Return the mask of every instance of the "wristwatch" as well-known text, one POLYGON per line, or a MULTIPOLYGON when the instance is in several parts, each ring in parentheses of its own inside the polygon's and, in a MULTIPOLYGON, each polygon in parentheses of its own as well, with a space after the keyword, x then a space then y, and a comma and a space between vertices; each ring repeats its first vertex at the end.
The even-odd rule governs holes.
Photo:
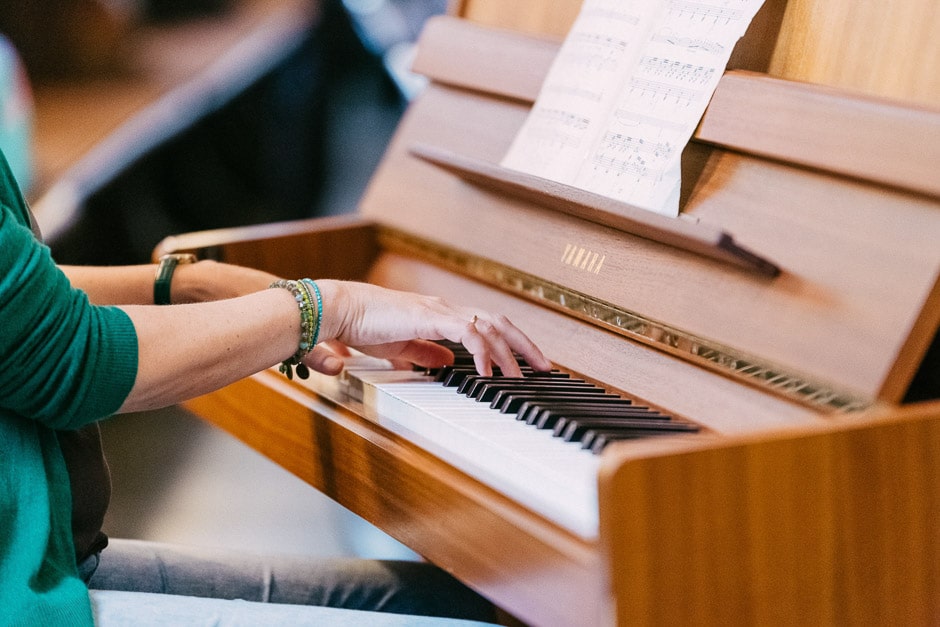
POLYGON ((154 282, 154 303, 157 305, 166 305, 171 304, 171 293, 170 288, 173 274, 177 265, 193 263, 197 261, 197 257, 193 254, 187 253, 174 253, 164 255, 160 258, 154 282))

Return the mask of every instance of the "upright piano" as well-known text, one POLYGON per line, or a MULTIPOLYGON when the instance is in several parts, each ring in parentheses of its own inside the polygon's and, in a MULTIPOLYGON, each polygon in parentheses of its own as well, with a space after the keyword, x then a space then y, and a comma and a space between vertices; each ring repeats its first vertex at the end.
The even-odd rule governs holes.
MULTIPOLYGON (((557 436, 552 425, 489 408, 422 371, 390 371, 374 361, 355 358, 341 376, 288 381, 273 368, 188 403, 191 410, 234 435, 487 596, 517 620, 534 625, 683 624, 937 624, 940 612, 940 412, 936 337, 940 319, 940 124, 937 41, 925 37, 939 14, 930 2, 911 1, 880 16, 852 2, 768 1, 744 37, 683 157, 682 218, 609 213, 597 198, 504 170, 498 164, 528 112, 578 2, 463 2, 427 24, 414 66, 431 81, 411 104, 355 215, 179 235, 165 239, 154 254, 178 251, 263 268, 280 275, 364 280, 505 313, 539 344, 561 372, 630 402, 679 427, 619 437, 602 424, 588 425, 592 446, 557 436), (905 19, 911 44, 924 45, 890 71, 862 54, 858 36, 892 32, 905 19), (854 15, 837 38, 819 34, 840 15, 854 15), (797 62, 800 52, 829 55, 823 63, 797 62)), ((896 36, 879 44, 886 55, 905 43, 896 36)))

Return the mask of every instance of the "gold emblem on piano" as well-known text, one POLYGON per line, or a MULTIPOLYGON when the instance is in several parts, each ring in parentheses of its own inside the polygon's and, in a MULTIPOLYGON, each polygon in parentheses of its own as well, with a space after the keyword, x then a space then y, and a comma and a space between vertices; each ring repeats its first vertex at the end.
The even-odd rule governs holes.
POLYGON ((598 274, 603 266, 606 256, 569 243, 565 245, 565 250, 561 259, 562 263, 591 273, 598 274))

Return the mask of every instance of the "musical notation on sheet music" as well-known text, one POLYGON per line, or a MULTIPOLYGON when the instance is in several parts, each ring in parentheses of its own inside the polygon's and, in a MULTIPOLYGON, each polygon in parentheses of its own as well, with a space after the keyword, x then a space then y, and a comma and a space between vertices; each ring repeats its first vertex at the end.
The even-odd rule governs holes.
POLYGON ((700 85, 707 85, 713 78, 716 71, 714 67, 683 62, 674 59, 646 56, 641 59, 640 66, 644 74, 654 77, 660 77, 664 80, 680 82, 691 86, 700 85))
POLYGON ((677 86, 669 82, 657 81, 637 77, 630 80, 629 93, 658 102, 665 102, 675 105, 691 106, 700 94, 698 90, 691 88, 677 86))
POLYGON ((621 58, 629 49, 630 42, 624 38, 596 33, 579 33, 574 39, 576 40, 573 46, 576 50, 572 53, 571 62, 585 71, 600 70, 616 70, 621 58))
POLYGON ((714 55, 723 55, 727 47, 718 42, 707 39, 685 36, 668 28, 663 28, 651 37, 652 42, 684 49, 691 53, 700 53, 714 55))
POLYGON ((612 0, 586 0, 550 71, 534 107, 502 162, 503 166, 591 191, 672 217, 678 215, 681 148, 688 142, 722 74, 733 47, 764 0, 672 0, 616 2, 612 0), (673 149, 624 158, 623 146, 610 141, 612 134, 623 134, 626 127, 637 145, 670 145, 673 149), (568 118, 581 122, 576 130, 564 122, 568 118))
MULTIPOLYGON (((704 2, 696 2, 680 0, 674 0, 669 3, 669 12, 681 18, 686 18, 690 20, 704 22, 709 21, 715 24, 722 23, 726 25, 745 19, 745 12, 739 7, 725 6, 704 2)), ((744 4, 740 2, 729 4, 744 4)))
POLYGON ((623 11, 619 6, 613 7, 606 7, 601 3, 593 3, 590 5, 585 5, 582 9, 583 14, 593 19, 602 20, 635 26, 639 24, 640 17, 636 14, 623 11))
POLYGON ((539 114, 546 123, 538 127, 534 132, 538 137, 542 146, 556 149, 577 148, 583 139, 583 132, 587 127, 589 120, 561 109, 542 109, 539 114))
POLYGON ((637 154, 653 155, 654 157, 669 156, 675 151, 675 146, 668 141, 662 142, 646 142, 643 138, 617 133, 609 132, 604 135, 603 143, 612 150, 617 150, 637 154))

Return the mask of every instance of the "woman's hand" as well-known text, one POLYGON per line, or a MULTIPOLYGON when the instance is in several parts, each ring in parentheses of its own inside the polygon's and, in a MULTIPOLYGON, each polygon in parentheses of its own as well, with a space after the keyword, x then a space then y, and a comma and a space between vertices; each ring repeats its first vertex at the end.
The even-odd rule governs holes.
POLYGON ((425 367, 439 367, 453 361, 451 351, 433 341, 445 339, 463 344, 474 357, 475 366, 481 374, 490 375, 495 365, 507 376, 521 376, 514 352, 520 355, 535 370, 550 370, 551 364, 530 339, 504 316, 466 307, 457 307, 439 298, 392 290, 369 284, 323 280, 317 282, 322 294, 323 304, 320 338, 324 344, 311 351, 304 362, 310 367, 326 374, 337 374, 342 368, 343 345, 352 347, 364 353, 399 363, 415 364, 425 367), (335 342, 341 343, 338 351, 335 342))
MULTIPOLYGON (((242 296, 166 307, 130 305, 122 307, 133 323, 138 337, 138 371, 134 386, 119 411, 138 411, 167 406, 217 389, 276 364, 295 354, 301 336, 297 301, 289 289, 259 289, 242 296)), ((478 372, 491 375, 494 365, 509 377, 521 375, 513 354, 518 353, 536 370, 548 370, 552 366, 535 345, 505 317, 466 307, 457 307, 437 298, 395 291, 368 284, 325 280, 317 281, 322 296, 323 312, 319 337, 321 344, 305 357, 304 364, 326 374, 337 374, 342 368, 343 347, 330 351, 338 342, 377 357, 435 368, 451 362, 452 353, 432 340, 448 339, 463 344, 473 355, 478 372)), ((268 276, 258 276, 259 281, 267 281, 268 276)))

